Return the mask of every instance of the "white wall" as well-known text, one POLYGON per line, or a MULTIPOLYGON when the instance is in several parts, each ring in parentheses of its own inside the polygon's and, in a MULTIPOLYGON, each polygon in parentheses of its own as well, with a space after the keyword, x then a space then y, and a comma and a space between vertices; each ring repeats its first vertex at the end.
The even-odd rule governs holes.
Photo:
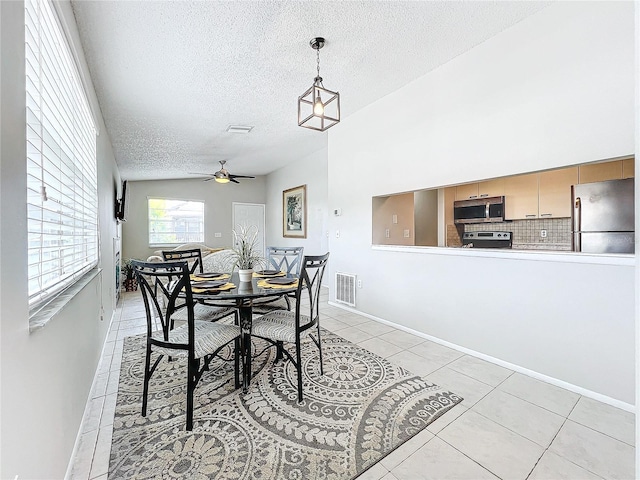
MULTIPOLYGON (((113 311, 114 285, 113 237, 117 234, 113 212, 114 189, 119 180, 109 140, 102 121, 99 117, 98 160, 99 216, 101 244, 100 263, 103 272, 70 301, 68 305, 43 328, 29 333, 27 284, 26 185, 24 29, 24 5, 22 1, 0 2, 0 43, 2 63, 0 87, 1 102, 0 207, 0 278, 1 416, 2 424, 0 442, 1 461, 0 478, 42 479, 63 478, 70 458, 113 311)), ((69 2, 61 2, 60 6, 70 27, 72 39, 80 45, 69 2)), ((90 101, 97 107, 94 92, 90 91, 90 101)), ((82 68, 87 72, 82 56, 82 68)))
POLYGON ((327 230, 328 213, 327 194, 327 149, 322 149, 298 161, 267 175, 266 195, 267 211, 266 210, 267 240, 267 246, 304 246, 304 255, 322 255, 328 251, 327 230), (295 187, 306 184, 307 199, 307 239, 283 238, 283 191, 295 187))
POLYGON ((343 217, 329 217, 331 269, 358 274, 364 285, 357 293, 357 309, 438 338, 628 404, 634 404, 634 260, 611 265, 551 261, 548 256, 488 258, 476 253, 428 249, 423 253, 404 253, 371 249, 371 196, 441 186, 627 155, 634 153, 634 7, 632 2, 555 3, 405 87, 350 116, 330 131, 328 161, 330 207, 343 206, 343 217), (381 269, 397 282, 377 282, 381 269), (392 165, 397 175, 378 175, 392 165), (332 234, 340 229, 340 239, 332 234))
POLYGON ((205 202, 205 244, 211 247, 231 247, 233 242, 232 235, 232 202, 265 204, 265 177, 260 176, 253 179, 240 179, 238 184, 230 183, 224 184, 198 179, 146 181, 128 182, 127 186, 126 215, 127 221, 123 223, 123 259, 132 258, 144 260, 160 247, 149 247, 148 236, 148 198, 166 198, 201 201, 205 202), (221 233, 221 237, 215 238, 215 232, 221 233))

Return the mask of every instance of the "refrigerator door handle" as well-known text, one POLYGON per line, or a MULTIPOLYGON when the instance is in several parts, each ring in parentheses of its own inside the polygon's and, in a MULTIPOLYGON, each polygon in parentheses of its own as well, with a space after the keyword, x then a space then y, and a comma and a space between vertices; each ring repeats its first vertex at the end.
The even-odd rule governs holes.
POLYGON ((582 250, 581 247, 581 201, 580 197, 576 197, 574 207, 575 210, 574 215, 574 247, 575 251, 579 252, 582 250))

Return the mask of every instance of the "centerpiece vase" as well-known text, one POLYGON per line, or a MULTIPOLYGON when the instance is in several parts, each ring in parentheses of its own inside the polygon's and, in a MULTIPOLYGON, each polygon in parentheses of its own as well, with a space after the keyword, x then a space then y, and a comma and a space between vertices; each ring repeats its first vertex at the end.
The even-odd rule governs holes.
POLYGON ((238 270, 239 276, 239 278, 241 282, 251 282, 252 280, 253 273, 253 269, 240 269, 238 270))

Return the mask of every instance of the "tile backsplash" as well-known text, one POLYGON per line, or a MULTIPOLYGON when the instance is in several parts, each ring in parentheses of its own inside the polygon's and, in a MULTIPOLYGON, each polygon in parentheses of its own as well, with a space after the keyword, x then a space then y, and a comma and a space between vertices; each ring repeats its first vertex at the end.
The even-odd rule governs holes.
POLYGON ((536 249, 567 251, 571 249, 571 218, 554 218, 552 219, 541 219, 517 220, 506 222, 487 224, 464 224, 465 232, 490 231, 508 231, 512 232, 513 244, 513 249, 538 250, 536 249), (541 237, 541 230, 546 230, 546 237, 541 237))

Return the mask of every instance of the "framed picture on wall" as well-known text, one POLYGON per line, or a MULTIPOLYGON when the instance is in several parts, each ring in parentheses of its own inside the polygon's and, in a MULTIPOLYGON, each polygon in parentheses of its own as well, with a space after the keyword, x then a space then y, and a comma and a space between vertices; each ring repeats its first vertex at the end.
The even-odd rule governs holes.
POLYGON ((300 238, 306 238, 307 227, 306 210, 306 184, 283 191, 283 237, 300 238))

